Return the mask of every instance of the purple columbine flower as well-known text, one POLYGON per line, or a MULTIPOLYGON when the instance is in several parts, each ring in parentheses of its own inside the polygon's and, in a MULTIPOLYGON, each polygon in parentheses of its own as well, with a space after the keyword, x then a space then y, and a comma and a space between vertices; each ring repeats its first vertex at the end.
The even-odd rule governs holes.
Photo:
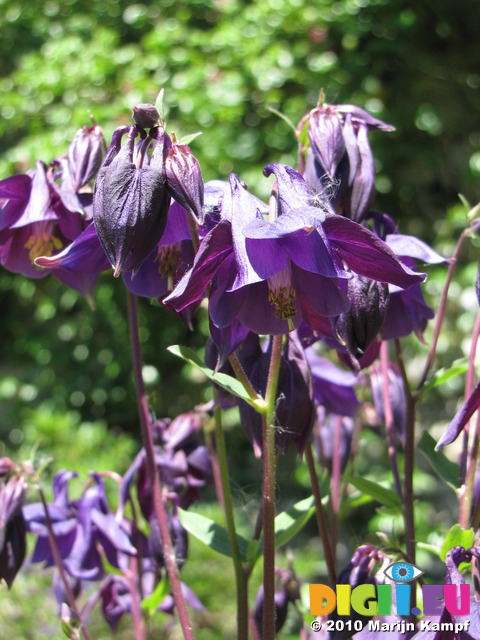
POLYGON ((58 252, 78 236, 88 223, 83 210, 76 205, 70 209, 70 198, 65 198, 55 181, 56 177, 55 161, 49 169, 43 162, 38 161, 35 169, 23 174, 16 175, 0 182, 0 264, 9 271, 22 274, 31 278, 41 278, 48 274, 34 265, 35 258, 42 255, 50 256, 58 252))
POLYGON ((158 243, 165 229, 170 199, 166 187, 165 161, 164 156, 167 137, 162 127, 152 129, 148 135, 136 126, 128 127, 120 127, 114 132, 111 144, 96 180, 93 204, 94 223, 101 243, 116 277, 124 270, 132 269, 134 275, 158 243), (135 139, 143 133, 145 140, 136 148, 135 139), (126 143, 121 147, 121 138, 127 133, 126 143), (147 151, 153 143, 153 150, 150 158, 147 151))
POLYGON ((230 176, 230 191, 224 191, 220 222, 204 237, 192 268, 164 301, 178 311, 199 300, 207 287, 211 284, 209 311, 213 323, 219 330, 231 326, 235 319, 250 330, 260 334, 278 334, 287 332, 300 324, 302 317, 314 328, 317 323, 323 327, 325 316, 337 316, 348 309, 349 303, 346 294, 346 281, 351 275, 351 270, 362 276, 383 282, 392 282, 403 288, 424 280, 424 275, 413 272, 399 261, 391 250, 372 232, 346 218, 327 212, 312 204, 310 189, 301 175, 290 167, 273 163, 264 169, 265 175, 275 174, 278 190, 278 217, 271 222, 264 221, 256 200, 243 187, 235 175, 230 176))
POLYGON ((337 105, 321 104, 304 117, 299 126, 299 131, 308 124, 307 130, 309 142, 305 160, 305 147, 300 147, 300 166, 305 166, 304 176, 308 184, 317 192, 322 193, 326 190, 332 194, 332 202, 335 212, 358 222, 362 221, 370 206, 374 195, 375 165, 368 139, 369 130, 393 131, 395 128, 375 118, 359 107, 352 105, 337 105))
MULTIPOLYGON (((193 412, 180 415, 172 421, 167 420, 162 421, 162 425, 158 430, 164 446, 155 445, 155 462, 162 481, 167 486, 169 491, 168 496, 174 503, 182 508, 186 509, 195 501, 200 499, 200 488, 205 485, 212 472, 210 459, 207 448, 199 442, 198 435, 202 418, 193 412)), ((126 503, 129 497, 133 481, 136 477, 137 496, 143 516, 147 521, 151 520, 153 513, 152 492, 147 472, 145 453, 143 448, 136 457, 124 476, 120 493, 120 501, 122 508, 126 503)))
MULTIPOLYGON (((48 507, 55 537, 65 568, 72 577, 84 580, 97 580, 103 576, 104 570, 102 558, 99 552, 100 545, 109 563, 116 568, 120 568, 126 555, 136 555, 136 550, 130 542, 128 529, 125 522, 119 522, 108 506, 104 479, 96 474, 92 474, 93 485, 87 488, 79 500, 70 500, 68 496, 68 483, 77 473, 62 471, 55 475, 53 488, 54 500, 48 507)), ((35 503, 24 506, 23 512, 29 531, 37 535, 37 540, 31 562, 45 562, 45 566, 52 566, 54 562, 49 540, 44 509, 42 503, 35 503)))
POLYGON ((27 489, 27 483, 23 477, 16 476, 0 484, 0 581, 4 580, 10 588, 25 559, 26 549, 26 525, 22 511, 27 489))
MULTIPOLYGON (((275 569, 276 576, 274 601, 275 605, 275 633, 279 632, 286 622, 289 603, 300 599, 300 595, 298 583, 295 576, 291 570, 283 570, 275 569)), ((262 635, 264 597, 264 589, 262 584, 258 591, 255 599, 254 618, 259 634, 262 635)))
MULTIPOLYGON (((193 263, 194 253, 186 213, 176 202, 172 202, 165 231, 158 244, 143 263, 134 277, 132 271, 124 271, 122 275, 126 287, 135 295, 145 297, 162 299, 170 292, 186 271, 187 265, 193 263)), ((75 241, 55 256, 41 256, 34 261, 36 265, 52 271, 61 281, 82 293, 91 300, 93 288, 100 273, 111 268, 101 245, 93 222, 85 230, 75 241)), ((181 313, 188 323, 195 305, 181 313)))

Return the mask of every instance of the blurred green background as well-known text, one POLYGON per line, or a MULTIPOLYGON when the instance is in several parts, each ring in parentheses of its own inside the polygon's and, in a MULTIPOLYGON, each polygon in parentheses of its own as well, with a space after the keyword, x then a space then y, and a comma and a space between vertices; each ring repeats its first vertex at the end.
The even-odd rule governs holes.
MULTIPOLYGON (((297 150, 293 131, 268 108, 283 112, 295 125, 316 103, 322 87, 329 103, 354 103, 397 127, 394 133, 373 133, 370 139, 377 163, 377 207, 395 217, 402 231, 416 234, 449 256, 465 222, 465 209, 457 204, 460 192, 473 204, 480 200, 480 49, 478 45, 479 0, 437 0, 409 2, 402 0, 210 0, 158 0, 140 3, 110 0, 0 1, 0 179, 32 167, 37 157, 47 162, 65 152, 76 130, 89 122, 90 111, 109 139, 114 128, 129 121, 133 105, 154 100, 164 87, 168 130, 180 135, 203 131, 191 145, 206 179, 225 178, 234 170, 258 196, 266 197, 270 185, 261 173, 263 166, 275 160, 296 166, 297 150)), ((50 277, 35 282, 1 271, 0 414, 0 455, 27 456, 36 443, 42 456, 54 455, 51 472, 73 465, 85 477, 91 467, 124 471, 138 447, 138 426, 131 373, 126 301, 121 283, 102 275, 95 291, 95 312, 79 294, 50 277)), ((204 314, 196 316, 193 332, 156 303, 139 302, 146 379, 151 406, 158 416, 173 416, 210 397, 192 370, 165 353, 165 347, 176 342, 200 349, 209 328, 204 314)), ((467 353, 476 305, 474 288, 478 249, 472 243, 464 254, 453 292, 445 333, 439 347, 441 365, 467 353)), ((37 626, 28 624, 29 607, 49 586, 27 578, 10 594, 0 593, 0 630, 2 637, 41 639, 54 636, 56 620, 37 626), (34 599, 25 603, 25 592, 34 599)), ((258 495, 259 469, 239 429, 231 428, 228 445, 240 453, 232 462, 237 506, 242 514, 258 495)), ((228 619, 208 585, 202 585, 202 573, 189 564, 195 591, 213 611, 203 622, 205 639, 227 637, 228 619)), ((463 381, 456 378, 421 408, 424 425, 447 419, 454 414, 463 381)), ((348 546, 386 524, 365 506, 347 519, 340 553, 348 561, 348 546)), ((305 471, 295 471, 294 456, 286 457, 279 478, 279 499, 285 503, 308 493, 305 471)), ((431 477, 424 473, 420 530, 427 536, 446 513, 430 506, 438 490, 431 477)), ((371 433, 361 445, 359 468, 371 469, 368 452, 376 456, 378 477, 389 477, 379 433, 371 433)), ((221 562, 199 548, 201 566, 207 565, 220 594, 233 587, 221 562)), ((324 568, 314 528, 304 538, 304 567, 321 574, 324 568)), ((446 268, 432 268, 425 292, 436 307, 446 268)), ((420 367, 428 348, 410 340, 406 346, 414 376, 420 367)))

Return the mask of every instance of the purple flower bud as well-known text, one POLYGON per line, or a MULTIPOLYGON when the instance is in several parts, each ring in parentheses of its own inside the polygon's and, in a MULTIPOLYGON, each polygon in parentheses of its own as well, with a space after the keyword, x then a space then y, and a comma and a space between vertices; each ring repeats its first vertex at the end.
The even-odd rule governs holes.
MULTIPOLYGON (((186 531, 183 527, 178 516, 174 515, 168 517, 168 526, 174 550, 177 567, 181 569, 185 563, 188 553, 188 536, 186 531)), ((158 566, 163 567, 164 565, 163 540, 156 517, 152 517, 149 522, 149 543, 151 552, 158 566)))
POLYGON ((96 183, 93 203, 94 211, 94 222, 100 242, 117 276, 125 269, 132 269, 134 275, 156 246, 163 234, 166 224, 170 198, 166 190, 164 155, 165 131, 159 127, 151 158, 148 158, 148 148, 152 141, 148 137, 136 155, 134 163, 135 141, 138 128, 132 126, 128 131, 127 139, 123 147, 119 147, 119 136, 123 135, 124 129, 114 136, 106 158, 99 172, 96 183))
MULTIPOLYGON (((64 603, 68 603, 69 601, 65 586, 58 569, 55 569, 52 579, 52 589, 57 602, 60 606, 64 603)), ((76 599, 79 596, 82 588, 82 581, 67 575, 66 576, 71 588, 73 594, 76 599)))
POLYGON ((318 419, 314 428, 313 435, 314 444, 318 459, 323 467, 327 468, 331 475, 332 470, 333 458, 335 453, 339 455, 340 459, 340 468, 343 473, 349 459, 354 430, 354 422, 352 418, 336 414, 325 415, 324 409, 320 406, 317 410, 318 419), (337 429, 340 429, 340 443, 339 450, 335 450, 337 429))
POLYGON ((158 126, 161 120, 160 115, 157 109, 154 105, 147 103, 142 103, 132 108, 132 117, 136 125, 145 129, 150 129, 158 126))
POLYGON ((7 457, 2 457, 4 458, 0 458, 0 477, 8 476, 12 471, 14 467, 14 463, 11 459, 7 457))
POLYGON ((68 149, 67 156, 67 162, 68 170, 73 182, 73 188, 76 193, 82 187, 95 177, 99 170, 106 152, 106 144, 100 127, 95 125, 91 127, 84 126, 83 128, 78 130, 73 140, 68 149))
POLYGON ((27 488, 25 480, 21 477, 14 477, 0 487, 0 580, 4 580, 10 588, 25 559, 26 547, 26 525, 22 510, 27 488))
MULTIPOLYGON (((289 603, 299 599, 300 597, 297 581, 291 571, 282 571, 276 570, 277 577, 274 600, 275 606, 275 633, 278 633, 284 625, 287 617, 289 603)), ((264 589, 262 584, 257 593, 255 600, 255 604, 254 617, 260 637, 262 637, 264 597, 264 589)))
POLYGON ((354 274, 352 278, 348 280, 348 297, 350 301, 350 309, 338 317, 335 323, 335 332, 340 343, 346 347, 352 364, 357 369, 361 368, 359 361, 376 338, 382 326, 386 313, 389 299, 388 286, 384 283, 374 281, 354 274))
POLYGON ((204 185, 200 166, 198 162, 187 145, 175 145, 169 150, 165 160, 165 166, 167 182, 167 187, 172 197, 202 224, 203 220, 204 190, 204 185))

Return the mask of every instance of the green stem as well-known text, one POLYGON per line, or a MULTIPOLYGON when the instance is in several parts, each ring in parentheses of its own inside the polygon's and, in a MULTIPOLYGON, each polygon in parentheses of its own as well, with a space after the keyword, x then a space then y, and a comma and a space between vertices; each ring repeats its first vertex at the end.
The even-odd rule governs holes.
POLYGON ((237 640, 248 640, 248 608, 247 583, 239 548, 235 525, 229 478, 225 441, 222 423, 222 417, 221 408, 217 405, 214 411, 216 445, 221 478, 225 521, 229 539, 234 567, 236 585, 237 605, 237 640))
POLYGON ((265 399, 267 406, 267 412, 262 416, 263 446, 263 518, 264 546, 263 550, 264 570, 263 582, 264 590, 263 619, 263 640, 274 640, 275 633, 275 500, 275 418, 276 398, 282 353, 283 335, 272 337, 272 346, 270 366, 265 399))

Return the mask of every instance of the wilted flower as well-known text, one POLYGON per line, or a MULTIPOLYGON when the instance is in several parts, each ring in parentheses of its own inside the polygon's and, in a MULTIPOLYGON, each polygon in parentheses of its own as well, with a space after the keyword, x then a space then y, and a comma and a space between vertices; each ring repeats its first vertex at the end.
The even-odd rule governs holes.
POLYGON ((134 275, 160 240, 166 226, 170 197, 166 189, 166 181, 164 155, 166 135, 162 127, 152 130, 138 150, 134 146, 139 132, 136 126, 127 128, 121 127, 114 132, 111 144, 96 180, 93 204, 94 223, 102 246, 117 277, 124 269, 132 269, 134 275), (127 132, 126 143, 121 147, 121 138, 127 132), (153 142, 153 149, 150 159, 147 152, 153 142), (150 135, 156 135, 155 141, 150 135))
POLYGON ((27 489, 27 484, 23 477, 16 476, 1 484, 0 489, 0 581, 4 580, 10 588, 25 559, 26 547, 26 527, 22 509, 27 489))

